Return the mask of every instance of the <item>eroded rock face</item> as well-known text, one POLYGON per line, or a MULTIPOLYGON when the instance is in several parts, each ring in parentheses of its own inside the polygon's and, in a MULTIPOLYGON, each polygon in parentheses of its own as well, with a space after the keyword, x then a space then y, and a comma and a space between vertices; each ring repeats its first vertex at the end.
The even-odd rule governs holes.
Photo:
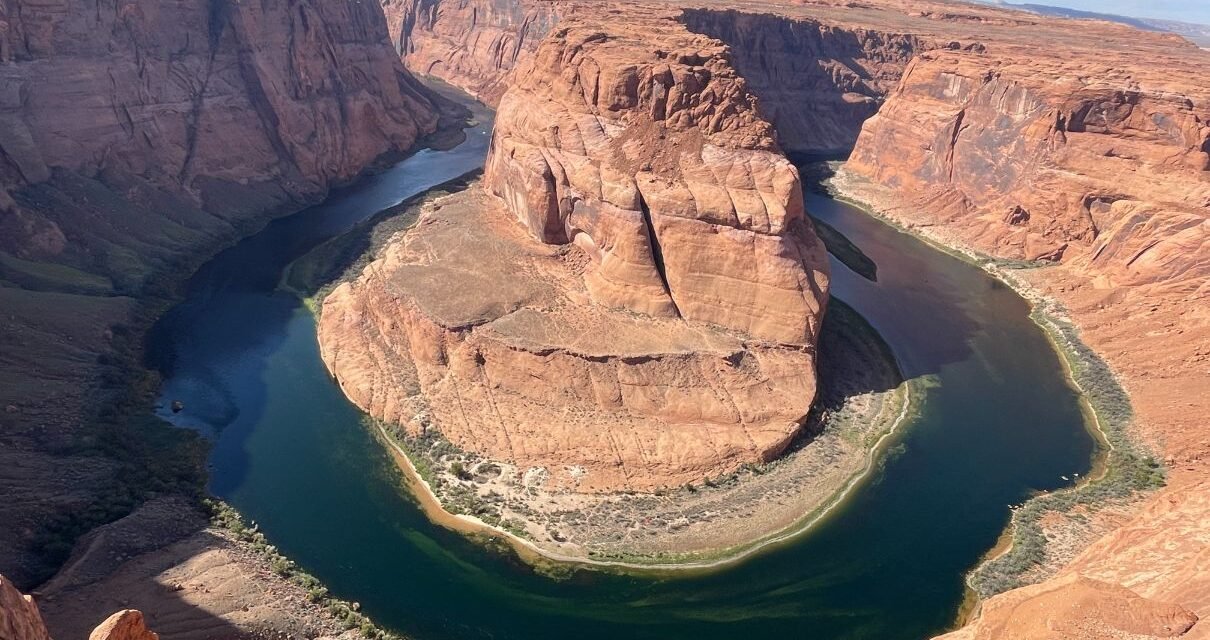
POLYGON ((437 202, 412 229, 391 242, 356 280, 338 287, 325 301, 318 331, 324 360, 352 401, 388 422, 403 424, 413 436, 433 427, 458 447, 538 473, 545 488, 600 492, 674 487, 731 470, 743 463, 768 460, 784 449, 806 415, 815 392, 814 353, 810 348, 763 343, 718 326, 669 316, 657 317, 595 304, 582 276, 587 258, 576 245, 549 245, 534 239, 501 202, 477 187, 437 202))
POLYGON ((800 429, 815 393, 814 346, 828 294, 825 253, 804 215, 798 173, 784 157, 720 42, 687 32, 672 16, 652 16, 623 26, 567 20, 549 35, 501 100, 482 188, 441 201, 410 231, 393 241, 359 279, 335 290, 325 302, 319 330, 324 359, 352 399, 376 416, 405 425, 412 434, 431 427, 462 448, 542 473, 549 488, 594 492, 655 489, 693 482, 778 455, 800 429))
POLYGON ((798 171, 782 156, 769 123, 759 116, 755 100, 720 42, 690 33, 671 18, 632 21, 622 30, 592 23, 565 23, 547 38, 527 72, 518 73, 501 101, 484 179, 485 188, 502 198, 536 238, 549 244, 574 243, 589 257, 584 280, 596 303, 656 316, 677 317, 714 323, 769 341, 802 346, 813 345, 826 299, 826 258, 804 214, 798 171))
POLYGON ((13 524, 0 530, 0 563, 22 587, 37 584, 49 577, 53 562, 36 543, 37 532, 59 515, 96 501, 95 493, 109 487, 111 464, 88 454, 73 455, 80 430, 128 377, 103 356, 134 335, 114 334, 142 321, 141 298, 165 293, 163 285, 186 274, 202 257, 239 237, 271 213, 296 209, 359 173, 384 154, 405 151, 438 124, 432 97, 407 73, 390 47, 382 9, 373 2, 326 0, 237 2, 233 0, 6 0, 0 3, 0 303, 6 320, 0 335, 0 407, 6 408, 0 423, 5 443, 0 484, 9 484, 28 499, 0 503, 0 521, 13 524))
POLYGON ((458 2, 438 0, 382 0, 395 49, 413 72, 440 78, 461 88, 489 104, 496 104, 507 88, 506 75, 530 56, 570 3, 529 0, 465 0, 458 2))
MULTIPOLYGON (((1208 451, 1203 427, 1210 408, 1205 392, 1210 316, 1204 303, 1208 272, 1207 121, 1206 54, 1173 37, 1098 22, 1057 20, 992 7, 912 0, 767 2, 701 0, 644 4, 644 11, 689 7, 682 18, 692 30, 722 39, 786 148, 823 150, 857 140, 848 171, 878 188, 856 193, 906 225, 924 229, 939 241, 1004 258, 1044 261, 1052 268, 1030 270, 1019 276, 1067 306, 1087 341, 1119 371, 1131 393, 1142 435, 1160 445, 1176 485, 1195 481, 1203 493, 1208 451)), ((1108 585, 1124 585, 1148 601, 1138 605, 1145 611, 1173 611, 1153 602, 1175 602, 1206 617, 1210 584, 1194 567, 1204 564, 1206 504, 1194 490, 1162 491, 1135 523, 1100 540, 1070 569, 1102 582, 1086 583, 1065 578, 1058 591, 1046 585, 1022 594, 1048 609, 1070 601, 1107 614, 1137 601, 1108 585)), ((559 205, 550 148, 569 155, 561 145, 521 139, 535 151, 516 153, 506 175, 515 186, 510 197, 531 229, 557 243, 571 216, 545 214, 559 205)), ((534 8, 540 3, 432 2, 430 27, 413 31, 414 43, 436 37, 443 52, 474 50, 478 75, 499 78, 514 66, 497 64, 491 47, 475 48, 476 30, 451 22, 437 29, 443 17, 487 15, 482 6, 534 8)), ((1162 626, 1124 627, 1108 617, 1100 628, 1078 612, 1053 617, 1066 633, 1166 634, 1162 626)), ((648 270, 629 271, 643 250, 626 250, 627 276, 649 283, 648 270)), ((1027 626, 1000 629, 1027 637, 1048 637, 1059 631, 1027 626)), ((433 72, 459 84, 456 65, 436 64, 433 72)), ((527 38, 510 61, 528 56, 534 41, 527 38)), ((409 66, 434 59, 403 51, 409 66)), ((595 167, 602 185, 618 181, 595 167)), ((484 42, 517 41, 495 36, 484 42)))
POLYGON ((877 112, 885 95, 895 87, 908 63, 919 52, 937 45, 914 34, 824 22, 819 19, 762 13, 758 14, 712 8, 688 8, 680 18, 691 31, 715 37, 730 45, 738 72, 750 83, 752 92, 760 98, 765 116, 775 125, 781 145, 795 151, 821 153, 843 153, 851 149, 865 120, 877 112))
POLYGON ((1185 633, 1195 638, 1210 604, 1210 580, 1190 568, 1204 564, 1210 510, 1204 497, 1207 448, 1203 426, 1210 409, 1206 363, 1210 321, 1204 300, 1210 281, 1210 159, 1210 86, 1204 81, 1207 53, 1174 39, 1099 23, 1040 22, 1027 28, 988 32, 982 50, 934 50, 918 56, 877 115, 867 121, 848 165, 845 190, 938 240, 1001 258, 1050 262, 1049 268, 1024 270, 1013 277, 1062 303, 1087 343, 1108 361, 1130 392, 1139 437, 1156 446, 1171 471, 1170 487, 1153 496, 1137 520, 1110 530, 1052 580, 989 599, 981 617, 956 637, 1169 637, 1185 633), (1137 611, 1147 619, 1124 619, 1121 611, 1137 611))
MULTIPOLYGON (((915 53, 940 44, 889 28, 870 28, 829 20, 835 11, 766 13, 767 2, 757 10, 735 11, 731 2, 667 3, 652 2, 613 8, 621 22, 632 22, 633 17, 649 12, 674 14, 690 31, 719 39, 731 47, 734 65, 763 103, 763 116, 775 125, 784 148, 807 152, 843 152, 852 147, 863 121, 875 113, 915 53)), ((563 17, 590 16, 602 10, 599 4, 574 0, 545 1, 541 0, 383 0, 394 44, 408 67, 415 73, 434 76, 463 88, 488 103, 496 105, 510 84, 509 75, 533 56, 543 38, 563 17)))
MULTIPOLYGON (((1038 58, 1008 44, 985 52, 935 51, 919 56, 880 112, 868 121, 846 169, 869 178, 920 205, 920 219, 947 223, 950 232, 965 244, 1000 257, 1078 263, 1084 270, 1123 285, 1206 277, 1210 267, 1210 86, 1182 86, 1177 68, 1155 74, 1139 62, 1092 59, 1038 58)), ((1204 54, 1190 47, 1189 57, 1210 61, 1204 54)))
MULTIPOLYGON (((75 0, 13 1, 0 10, 0 53, 6 61, 0 70, 0 189, 10 190, 47 181, 65 170, 87 176, 116 176, 102 180, 120 191, 120 176, 139 178, 223 214, 219 189, 266 182, 278 202, 322 193, 330 184, 351 178, 384 153, 405 150, 437 124, 430 99, 392 56, 381 10, 375 4, 348 1, 239 3, 226 0, 132 1, 96 5, 75 0)), ((0 202, 0 227, 7 231, 2 248, 43 258, 61 253, 75 229, 61 229, 64 223, 17 211, 10 200, 0 202)))
POLYGON ((51 639, 36 605, 31 597, 22 594, 4 577, 0 575, 0 638, 7 640, 49 640, 51 639))

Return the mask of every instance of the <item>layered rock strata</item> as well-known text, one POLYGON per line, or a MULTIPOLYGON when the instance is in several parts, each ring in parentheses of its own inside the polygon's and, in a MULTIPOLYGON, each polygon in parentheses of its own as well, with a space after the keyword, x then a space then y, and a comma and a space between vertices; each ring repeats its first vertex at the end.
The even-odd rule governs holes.
POLYGON ((4 87, 4 187, 47 180, 55 169, 68 169, 91 175, 107 170, 143 176, 163 186, 195 186, 201 176, 243 183, 290 178, 300 183, 283 188, 319 187, 353 176, 384 152, 406 149, 436 124, 430 97, 390 57, 383 14, 371 4, 352 2, 265 2, 254 5, 224 1, 181 0, 169 8, 153 2, 130 2, 98 9, 70 0, 22 2, 8 2, 3 15, 4 87))
POLYGON ((845 154, 854 145, 864 121, 879 110, 886 95, 895 87, 909 62, 918 52, 940 45, 913 34, 832 23, 806 17, 796 18, 765 13, 757 14, 713 8, 687 8, 679 19, 692 31, 716 38, 730 45, 738 72, 750 83, 752 92, 760 98, 764 115, 774 124, 781 144, 799 153, 845 154))
POLYGON ((384 155, 404 152, 438 124, 435 100, 404 69, 390 46, 382 8, 367 2, 268 0, 254 3, 217 0, 86 2, 79 0, 10 0, 0 3, 0 308, 4 308, 0 357, 0 485, 16 488, 26 499, 0 503, 0 520, 12 524, 0 532, 0 564, 19 585, 30 586, 46 578, 58 553, 33 553, 35 539, 63 513, 88 514, 98 492, 115 492, 116 462, 100 456, 61 457, 64 452, 98 449, 85 426, 139 375, 107 352, 137 350, 141 299, 162 295, 204 255, 232 241, 271 213, 297 208, 354 177, 384 155))
POLYGON ((826 255, 804 215, 797 171, 784 159, 720 42, 686 32, 672 18, 652 18, 618 31, 605 24, 568 22, 550 35, 502 100, 482 188, 497 198, 475 194, 442 205, 386 249, 357 281, 340 286, 325 302, 319 331, 325 360, 351 398, 376 416, 405 423, 413 431, 433 427, 459 447, 549 475, 551 487, 591 492, 655 489, 699 480, 776 456, 799 430, 814 397, 814 346, 827 297, 826 255))
POLYGON ((626 32, 608 32, 592 24, 561 26, 539 49, 528 72, 518 74, 501 102, 484 178, 485 188, 502 198, 535 238, 551 244, 573 243, 590 258, 584 280, 596 303, 661 317, 677 317, 710 322, 788 345, 813 345, 826 296, 825 256, 804 213, 798 172, 780 153, 771 126, 757 113, 756 102, 720 42, 688 33, 673 19, 628 24, 626 32))
MULTIPOLYGON (((1124 285, 1202 277, 1210 271, 1204 247, 1210 239, 1206 213, 1210 205, 1210 86, 1186 86, 1177 67, 1158 73, 1106 54, 1094 63, 1085 58, 1039 58, 1007 46, 984 53, 936 51, 918 56, 883 109, 867 123, 846 169, 913 198, 930 221, 946 223, 961 242, 1002 258, 1078 262, 1087 270, 1124 285)), ((1206 55, 1189 46, 1188 56, 1206 61, 1206 55)))
MULTIPOLYGON (((1207 232, 1207 54, 1176 38, 1100 22, 1053 19, 986 6, 898 0, 767 2, 698 2, 645 3, 651 10, 687 8, 682 19, 693 29, 725 40, 768 119, 776 122, 784 147, 822 150, 855 140, 846 189, 903 223, 944 242, 1011 262, 1021 260, 1055 265, 1018 273, 1016 278, 1065 304, 1087 341, 1121 374, 1134 402, 1140 435, 1157 445, 1171 471, 1171 487, 1152 499, 1135 523, 1102 539, 1061 575, 1082 574, 1205 614, 1210 584, 1179 567, 1198 564, 1209 516, 1196 496, 1204 490, 1206 447, 1200 428, 1210 414, 1206 393, 1210 313, 1206 312, 1207 232), (826 54, 827 36, 860 47, 847 50, 854 63, 826 54)), ((1075 601, 1095 612, 1101 599, 1118 609, 1130 599, 1111 587, 1068 579, 1040 588, 1048 607, 1075 601)), ((476 30, 426 27, 409 32, 412 43, 442 38, 445 52, 467 51, 476 30)), ((1036 637, 1044 630, 995 626, 1011 618, 1012 607, 992 604, 980 629, 1036 637)), ((477 73, 503 75, 513 68, 478 54, 477 73)), ((459 2, 429 13, 436 17, 457 15, 454 5, 476 14, 485 3, 459 2)), ((434 72, 459 84, 454 66, 436 64, 434 72)), ((1092 633, 1087 617, 1069 627, 1075 635, 1092 633)), ((506 5, 527 12, 539 3, 516 0, 506 5)), ((1128 625, 1105 633, 1135 633, 1128 625)))
MULTIPOLYGON (((872 29, 829 20, 830 14, 776 15, 763 10, 737 11, 725 3, 665 3, 653 2, 612 9, 628 14, 632 11, 670 12, 691 31, 718 39, 732 47, 734 65, 763 103, 765 117, 775 125, 784 148, 805 152, 838 153, 851 148, 864 120, 876 112, 917 50, 948 45, 890 29, 872 29)), ((491 104, 497 104, 510 83, 510 74, 534 55, 542 39, 563 17, 590 16, 604 9, 597 3, 537 0, 444 2, 440 0, 384 0, 393 42, 408 67, 416 73, 434 76, 456 85, 491 104)))
POLYGON ((442 79, 494 106, 508 87, 506 80, 508 73, 526 61, 571 3, 544 0, 520 1, 472 0, 457 2, 438 0, 382 0, 394 48, 413 72, 442 79))
POLYGON ((1051 638, 1055 640, 1172 638, 1185 635, 1198 621, 1197 616, 1179 605, 1145 599, 1132 591, 1118 585, 1073 575, 1019 589, 989 602, 984 608, 984 622, 944 636, 943 640, 990 640, 1006 638, 1051 638))
POLYGON ((1167 37, 1092 22, 1044 57, 1027 32, 985 41, 985 51, 929 51, 916 58, 879 113, 867 121, 841 181, 844 190, 939 241, 994 257, 1006 267, 1020 260, 1052 264, 1050 268, 1015 272, 1018 282, 1062 303, 1082 330, 1081 337, 1111 364, 1131 394, 1139 436, 1160 451, 1171 471, 1169 488, 1148 500, 1140 516, 1123 526, 1106 526, 1107 533, 1048 582, 991 598, 974 624, 956 637, 1041 637, 1043 627, 1064 632, 1060 637, 1169 637, 1199 630, 1196 620, 1209 614, 1210 582, 1187 569, 1204 561, 1210 512, 1206 507, 1204 419, 1210 412, 1206 399, 1210 313, 1204 303, 1210 282, 1210 87, 1202 81, 1207 53, 1167 37), (1049 610, 1050 622, 1036 627, 1014 621, 1041 620, 1024 612, 1049 610), (1139 610, 1138 619, 1122 619, 1117 611, 1139 610))
POLYGON ((358 279, 340 286, 325 301, 319 329, 323 358, 351 400, 385 421, 403 423, 414 436, 433 428, 460 448, 540 474, 547 489, 601 492, 678 486, 775 456, 797 431, 815 392, 812 351, 757 342, 724 328, 672 317, 660 318, 595 305, 581 275, 588 258, 577 247, 548 245, 533 239, 494 198, 474 188, 438 202, 410 231, 384 249, 358 279))

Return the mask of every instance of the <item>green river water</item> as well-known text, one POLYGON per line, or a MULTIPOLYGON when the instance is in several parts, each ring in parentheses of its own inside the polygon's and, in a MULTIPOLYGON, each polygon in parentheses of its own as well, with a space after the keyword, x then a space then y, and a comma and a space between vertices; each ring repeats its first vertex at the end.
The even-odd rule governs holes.
POLYGON ((843 506, 806 534, 726 569, 711 572, 637 576, 579 570, 563 581, 543 577, 507 553, 488 550, 430 523, 408 493, 387 454, 325 371, 318 354, 313 318, 297 297, 278 288, 283 269, 310 249, 412 195, 481 166, 491 126, 485 121, 452 151, 425 151, 335 194, 320 205, 278 221, 214 258, 191 279, 186 299, 158 324, 151 338, 151 360, 165 375, 163 399, 184 401, 186 411, 168 418, 212 437, 211 490, 253 520, 283 552, 384 626, 420 639, 763 638, 922 638, 951 625, 964 595, 963 576, 994 543, 1009 520, 1009 508, 1034 492, 1068 485, 1060 476, 1087 472, 1095 446, 1056 354, 1029 316, 1026 301, 975 267, 952 258, 844 203, 808 193, 808 211, 842 233, 878 264, 878 282, 869 282, 834 262, 833 292, 867 318, 891 346, 905 375, 927 385, 915 413, 877 469, 843 506))

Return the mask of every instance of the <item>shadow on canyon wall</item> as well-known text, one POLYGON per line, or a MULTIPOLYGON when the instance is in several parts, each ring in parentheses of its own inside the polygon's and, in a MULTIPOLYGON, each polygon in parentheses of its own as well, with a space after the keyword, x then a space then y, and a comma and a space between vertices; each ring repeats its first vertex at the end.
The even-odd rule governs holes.
POLYGON ((814 20, 742 13, 734 10, 686 9, 680 19, 689 30, 720 40, 730 46, 736 69, 748 82, 749 89, 761 100, 762 115, 775 125, 782 147, 801 152, 845 154, 854 146, 864 121, 878 111, 887 93, 895 86, 908 62, 922 46, 915 36, 825 25, 814 20))

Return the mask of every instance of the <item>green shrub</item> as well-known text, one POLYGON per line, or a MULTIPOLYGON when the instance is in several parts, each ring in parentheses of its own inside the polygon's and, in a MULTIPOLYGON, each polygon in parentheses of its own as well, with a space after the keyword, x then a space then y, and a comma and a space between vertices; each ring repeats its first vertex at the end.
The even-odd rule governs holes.
POLYGON ((1047 541, 1040 521, 1047 512, 1069 513, 1076 505, 1096 509, 1110 501, 1126 499, 1139 493, 1158 489, 1166 483, 1166 474, 1161 464, 1134 439, 1130 430, 1133 414, 1128 396, 1105 361, 1080 340, 1076 327, 1058 316, 1063 312, 1056 303, 1035 304, 1032 318, 1051 335, 1068 365, 1073 379, 1092 408, 1105 441, 1103 450, 1105 470, 1101 476, 1076 486, 1033 498, 1012 514, 1012 546, 1006 552, 976 568, 969 579, 970 586, 983 598, 1024 585, 1028 574, 1047 560, 1047 541))

